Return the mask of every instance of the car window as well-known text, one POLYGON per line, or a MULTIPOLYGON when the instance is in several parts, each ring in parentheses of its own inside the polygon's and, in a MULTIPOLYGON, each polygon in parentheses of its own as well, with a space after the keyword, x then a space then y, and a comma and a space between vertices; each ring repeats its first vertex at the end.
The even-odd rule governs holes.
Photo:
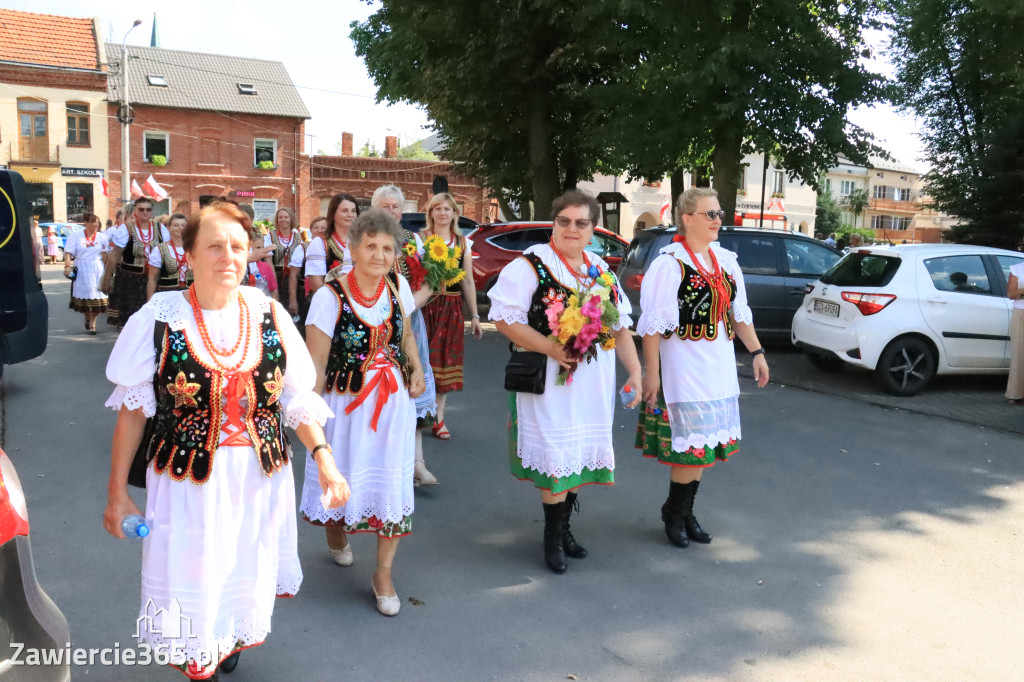
POLYGON ((849 254, 840 260, 819 279, 824 283, 845 286, 882 287, 889 283, 901 265, 901 259, 895 256, 859 252, 849 254))
POLYGON ((618 241, 603 235, 595 233, 585 249, 587 251, 598 255, 604 258, 610 257, 617 258, 621 258, 625 251, 624 247, 618 241))
POLYGON ((813 241, 785 238, 784 242, 790 275, 809 275, 818 276, 827 271, 839 260, 840 255, 829 249, 813 241))
POLYGON ((992 290, 987 272, 982 259, 980 255, 958 255, 928 259, 924 261, 925 266, 936 289, 940 291, 979 294, 991 294, 992 290))
POLYGON ((635 236, 627 251, 620 267, 620 271, 625 271, 626 269, 641 270, 643 269, 650 253, 654 248, 658 241, 654 236, 644 234, 635 236))
POLYGON ((1012 256, 998 255, 996 258, 1003 273, 1004 279, 1008 282, 1010 275, 1010 268, 1013 266, 1024 262, 1024 257, 1016 257, 1012 256))
POLYGON ((737 254, 737 258, 743 274, 754 274, 773 275, 778 274, 776 254, 776 241, 773 237, 754 234, 731 233, 720 233, 719 242, 722 247, 737 254))
POLYGON ((532 246, 549 241, 550 235, 548 231, 541 229, 523 229, 497 235, 488 239, 490 243, 501 248, 513 251, 523 251, 532 246))

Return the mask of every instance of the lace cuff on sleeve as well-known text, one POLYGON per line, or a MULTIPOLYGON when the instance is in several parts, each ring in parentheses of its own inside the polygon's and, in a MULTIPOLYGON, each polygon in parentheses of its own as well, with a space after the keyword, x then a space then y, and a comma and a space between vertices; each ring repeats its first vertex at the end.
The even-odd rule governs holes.
POLYGON ((518 323, 525 324, 529 324, 528 320, 527 311, 521 308, 513 306, 497 303, 493 303, 488 313, 488 318, 490 322, 503 321, 510 324, 518 323))
POLYGON ((115 389, 104 405, 118 411, 124 406, 130 410, 142 408, 144 415, 148 418, 154 416, 156 409, 156 397, 151 380, 134 386, 128 387, 121 385, 116 385, 115 389))
POLYGON ((745 303, 737 304, 735 301, 732 306, 732 312, 734 320, 738 323, 745 323, 753 325, 753 316, 751 308, 745 303))
POLYGON ((632 318, 628 315, 624 315, 620 314, 619 322, 612 327, 613 331, 618 331, 624 327, 628 328, 632 326, 632 318))
POLYGON ((637 324, 636 333, 640 336, 645 336, 674 331, 678 328, 679 322, 679 315, 678 310, 663 310, 665 311, 642 312, 639 320, 637 324))
POLYGON ((294 429, 303 424, 314 424, 325 425, 328 419, 335 416, 322 397, 311 390, 292 393, 286 389, 282 396, 282 403, 284 410, 285 426, 294 429))

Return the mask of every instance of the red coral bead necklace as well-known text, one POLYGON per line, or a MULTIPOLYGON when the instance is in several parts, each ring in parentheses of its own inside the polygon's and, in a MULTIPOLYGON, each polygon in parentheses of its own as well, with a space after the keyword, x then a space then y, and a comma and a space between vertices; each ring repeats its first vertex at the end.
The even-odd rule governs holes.
POLYGON ((384 277, 381 278, 376 291, 372 298, 364 296, 358 285, 357 281, 355 277, 354 270, 350 270, 346 276, 349 291, 356 302, 360 305, 366 308, 372 308, 380 298, 386 284, 384 277))
POLYGON ((233 347, 226 351, 222 350, 215 345, 212 340, 205 322, 202 310, 195 292, 195 285, 189 287, 189 297, 195 320, 204 346, 210 353, 216 365, 226 373, 233 373, 246 364, 249 353, 249 342, 252 326, 249 322, 249 309, 244 297, 238 292, 239 314, 238 337, 233 347), (228 367, 221 363, 218 357, 229 357, 245 344, 241 359, 233 366, 228 367))

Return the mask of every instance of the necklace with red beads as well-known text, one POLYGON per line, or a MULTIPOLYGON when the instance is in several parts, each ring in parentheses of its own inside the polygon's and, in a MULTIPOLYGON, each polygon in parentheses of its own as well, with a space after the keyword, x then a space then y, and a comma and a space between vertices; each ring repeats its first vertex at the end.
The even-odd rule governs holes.
POLYGON ((590 276, 591 263, 585 251, 583 253, 583 260, 586 267, 587 275, 580 275, 577 270, 572 267, 566 258, 555 245, 552 240, 549 244, 552 250, 568 272, 575 278, 581 289, 586 288, 596 279, 590 276))
POLYGON ((292 241, 294 238, 294 230, 286 239, 279 230, 277 230, 278 241, 282 246, 286 248, 290 246, 292 241))
POLYGON ((729 287, 725 280, 723 271, 713 251, 709 247, 708 255, 712 268, 710 271, 706 268, 691 248, 684 236, 680 241, 700 275, 706 279, 712 289, 718 292, 719 296, 719 301, 729 301, 730 297, 729 287))
POLYGON ((243 296, 238 292, 239 315, 238 330, 238 337, 233 347, 229 350, 225 351, 217 347, 212 340, 205 322, 202 309, 199 304, 194 285, 189 288, 189 299, 203 345, 209 352, 214 362, 223 372, 230 374, 235 372, 247 363, 249 352, 249 342, 251 331, 251 326, 248 322, 248 307, 243 296), (229 367, 221 363, 217 356, 228 357, 237 352, 240 347, 244 348, 241 359, 235 364, 229 367))
POLYGON ((344 251, 347 247, 347 242, 339 238, 336 232, 331 235, 332 241, 337 245, 340 250, 344 251))
POLYGON ((175 260, 177 265, 178 274, 180 282, 184 282, 186 278, 186 273, 188 268, 187 263, 187 254, 182 246, 180 257, 178 251, 178 247, 172 243, 167 244, 175 260))
POLYGON ((149 247, 154 237, 155 231, 152 223, 150 223, 144 235, 141 225, 136 225, 136 231, 140 240, 145 247, 149 247))
POLYGON ((87 232, 83 232, 83 242, 86 247, 91 247, 95 245, 96 236, 99 232, 93 232, 92 236, 89 236, 87 232))
POLYGON ((372 308, 378 301, 386 285, 384 277, 381 278, 376 291, 372 297, 367 297, 363 295, 359 287, 353 270, 350 270, 346 276, 349 291, 353 299, 361 306, 367 308, 372 308))

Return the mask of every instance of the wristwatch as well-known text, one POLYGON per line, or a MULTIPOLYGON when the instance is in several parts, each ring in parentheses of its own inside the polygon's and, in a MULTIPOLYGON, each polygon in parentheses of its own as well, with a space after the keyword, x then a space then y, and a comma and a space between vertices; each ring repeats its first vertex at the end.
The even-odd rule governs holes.
POLYGON ((311 457, 316 461, 316 453, 320 450, 326 450, 332 454, 332 449, 329 443, 321 443, 313 447, 311 451, 311 457))
POLYGON ((750 351, 750 356, 755 357, 759 355, 765 355, 765 349, 762 347, 758 349, 753 351, 750 351))

